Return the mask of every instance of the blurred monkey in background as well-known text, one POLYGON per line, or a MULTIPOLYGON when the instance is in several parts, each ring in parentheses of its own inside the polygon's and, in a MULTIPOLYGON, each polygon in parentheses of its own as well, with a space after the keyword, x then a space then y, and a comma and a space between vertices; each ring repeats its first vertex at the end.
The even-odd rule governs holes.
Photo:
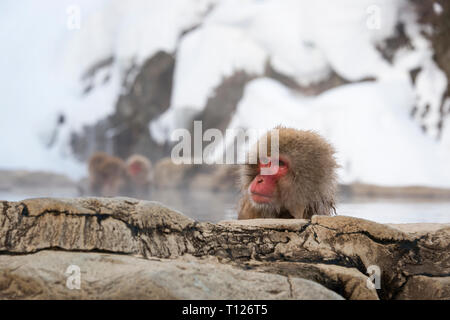
POLYGON ((94 196, 111 197, 122 195, 127 190, 128 182, 128 178, 126 164, 122 159, 115 157, 103 152, 97 152, 89 159, 89 193, 94 196))
POLYGON ((142 155, 134 154, 127 159, 126 164, 128 179, 128 193, 134 197, 148 197, 150 194, 150 189, 152 177, 152 165, 149 159, 142 155))

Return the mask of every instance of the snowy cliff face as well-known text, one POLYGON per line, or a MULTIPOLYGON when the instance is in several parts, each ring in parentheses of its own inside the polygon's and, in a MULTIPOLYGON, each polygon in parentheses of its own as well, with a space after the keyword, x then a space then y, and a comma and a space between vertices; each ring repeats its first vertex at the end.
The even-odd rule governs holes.
MULTIPOLYGON (((128 2, 118 1, 81 2, 82 17, 80 30, 68 31, 64 23, 58 24, 50 42, 36 49, 50 65, 48 45, 57 53, 50 73, 48 65, 34 71, 48 74, 41 88, 55 88, 58 94, 43 101, 53 110, 44 112, 47 116, 61 110, 67 119, 51 152, 69 148, 71 133, 85 134, 87 124, 98 136, 100 121, 106 121, 109 133, 124 130, 117 122, 132 117, 123 114, 139 111, 132 101, 141 93, 144 68, 157 53, 164 52, 174 57, 175 65, 171 80, 170 100, 155 107, 153 97, 149 98, 149 108, 155 111, 148 116, 147 143, 131 141, 129 150, 141 151, 144 146, 168 143, 173 129, 190 126, 193 119, 209 119, 216 109, 219 117, 223 103, 232 104, 226 117, 227 127, 268 129, 279 124, 318 131, 335 144, 341 166, 340 178, 343 183, 360 182, 387 185, 426 185, 450 187, 450 125, 444 116, 450 100, 444 101, 448 84, 446 74, 433 59, 433 47, 427 35, 432 27, 419 23, 413 2, 406 0, 343 0, 339 1, 259 0, 196 0, 156 1, 137 0, 128 2), (129 109, 123 107, 123 96, 129 97, 129 109), (232 94, 237 99, 227 99, 232 94)), ((50 21, 65 18, 65 3, 56 8, 48 3, 34 8, 36 12, 44 14, 46 7, 52 7, 50 21)), ((7 7, 11 20, 20 15, 30 32, 33 20, 11 2, 7 7)), ((26 161, 15 163, 8 155, 21 156, 10 144, 0 166, 26 165, 26 161)), ((32 145, 41 159, 48 159, 47 152, 35 140, 32 145)), ((41 39, 47 39, 54 22, 47 22, 48 28, 40 30, 41 39)), ((434 15, 442 15, 445 7, 433 5, 434 15)), ((10 110, 18 103, 10 93, 10 110)), ((30 34, 26 30, 18 37, 26 41, 30 34)), ((47 161, 41 160, 33 164, 40 169, 47 161)), ((34 140, 35 131, 23 139, 34 140)), ((50 162, 60 166, 56 155, 50 162)), ((9 67, 10 77, 14 78, 15 70, 9 67)), ((7 126, 10 132, 18 132, 13 126, 7 126)), ((26 108, 32 119, 34 110, 26 108)), ((12 85, 11 92, 18 92, 12 85)))

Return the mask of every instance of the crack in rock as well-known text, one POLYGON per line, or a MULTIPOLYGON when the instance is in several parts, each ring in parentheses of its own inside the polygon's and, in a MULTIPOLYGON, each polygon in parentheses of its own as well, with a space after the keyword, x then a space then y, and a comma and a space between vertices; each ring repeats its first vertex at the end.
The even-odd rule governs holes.
MULTIPOLYGON (((384 225, 362 219, 339 216, 313 216, 312 220, 259 219, 243 221, 227 221, 216 224, 195 221, 158 203, 124 198, 77 198, 73 199, 32 199, 19 202, 1 202, 0 231, 0 255, 8 256, 25 255, 35 252, 62 250, 81 253, 92 252, 108 254, 135 255, 147 258, 175 259, 188 254, 200 259, 210 256, 215 256, 226 264, 235 264, 240 268, 251 261, 277 266, 281 263, 295 264, 300 263, 305 266, 304 274, 315 273, 314 279, 352 299, 373 298, 391 299, 417 295, 409 282, 429 286, 435 286, 440 295, 447 296, 446 281, 450 273, 450 229, 447 224, 429 231, 409 233, 384 225), (369 265, 378 265, 382 271, 382 289, 373 295, 362 287, 369 265), (338 279, 331 268, 342 268, 338 279), (313 272, 319 264, 326 272, 313 272)), ((292 278, 300 275, 293 269, 284 267, 291 291, 289 296, 293 295, 292 278)), ((279 269, 266 267, 263 272, 278 273, 279 269)), ((432 293, 422 292, 423 297, 432 293)))

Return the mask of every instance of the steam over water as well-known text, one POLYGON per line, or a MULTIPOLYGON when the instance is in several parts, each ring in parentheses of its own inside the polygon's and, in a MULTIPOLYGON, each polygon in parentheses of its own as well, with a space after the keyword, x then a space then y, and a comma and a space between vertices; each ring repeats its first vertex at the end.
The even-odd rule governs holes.
MULTIPOLYGON (((337 204, 337 211, 338 215, 358 217, 382 223, 450 223, 450 200, 442 201, 379 199, 361 200, 347 199, 337 204)), ((237 218, 237 205, 239 197, 238 193, 222 192, 213 193, 206 191, 166 190, 153 191, 148 200, 158 201, 198 221, 204 221, 215 222, 237 218)), ((5 191, 0 191, 0 200, 17 201, 34 197, 77 197, 76 190, 69 189, 47 190, 29 190, 19 193, 13 193, 5 191)))

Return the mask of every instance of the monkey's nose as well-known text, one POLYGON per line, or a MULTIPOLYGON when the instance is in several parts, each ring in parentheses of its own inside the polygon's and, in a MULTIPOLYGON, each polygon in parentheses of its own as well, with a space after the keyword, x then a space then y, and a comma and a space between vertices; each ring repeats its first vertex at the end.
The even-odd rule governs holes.
POLYGON ((258 184, 263 182, 264 181, 263 178, 259 178, 257 181, 258 184))

